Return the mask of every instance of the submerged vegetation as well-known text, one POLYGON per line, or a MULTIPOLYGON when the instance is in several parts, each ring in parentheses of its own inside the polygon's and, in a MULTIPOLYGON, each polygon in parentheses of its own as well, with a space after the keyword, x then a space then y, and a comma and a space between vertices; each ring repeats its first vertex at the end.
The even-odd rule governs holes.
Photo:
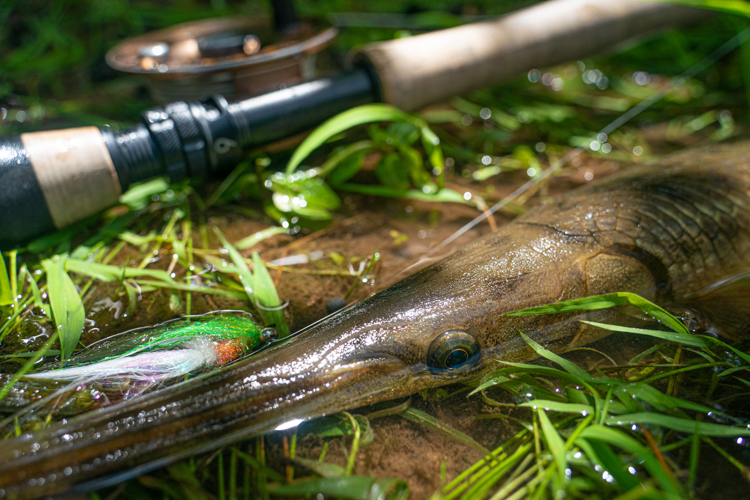
MULTIPOLYGON (((0 255, 0 349, 6 382, 0 390, 0 404, 24 375, 38 369, 41 361, 66 360, 87 345, 127 329, 220 309, 243 309, 283 337, 322 316, 327 298, 356 300, 395 280, 397 266, 414 263, 420 250, 405 251, 443 223, 455 207, 465 208, 451 230, 503 200, 502 213, 488 219, 491 228, 543 198, 666 152, 747 135, 748 44, 668 93, 635 121, 607 135, 595 133, 627 109, 660 90, 743 27, 740 18, 716 17, 703 26, 669 33, 607 56, 536 71, 501 86, 481 90, 412 115, 378 104, 341 114, 311 134, 293 153, 274 147, 252 153, 223 180, 172 184, 160 178, 135 187, 122 196, 120 205, 99 216, 0 255), (339 236, 373 205, 404 220, 372 246, 370 239, 349 250, 344 242, 315 247, 330 231, 339 236), (577 146, 586 150, 550 177, 540 174, 577 146), (391 267, 392 277, 382 272, 385 249, 409 254, 391 267), (539 179, 520 196, 506 197, 529 180, 539 179)), ((659 330, 637 330, 601 324, 627 338, 648 336, 624 362, 607 351, 583 350, 558 356, 527 339, 542 359, 534 364, 505 363, 474 386, 432 390, 389 405, 326 417, 206 456, 193 457, 105 492, 108 498, 259 498, 320 495, 354 499, 403 498, 410 494, 406 478, 371 474, 362 454, 379 435, 379 422, 403 420, 431 436, 441 436, 480 459, 472 466, 442 464, 427 482, 411 478, 422 496, 445 499, 468 498, 708 498, 717 481, 706 477, 721 470, 729 491, 739 491, 749 479, 747 437, 748 354, 707 335, 694 335, 690 316, 678 317, 636 297, 620 294, 527 312, 553 314, 561 309, 636 306, 660 322, 659 330), (504 431, 491 435, 455 418, 442 420, 441 406, 470 404, 470 420, 502 421, 504 431)), ((151 104, 139 83, 109 73, 102 61, 103 52, 122 38, 195 18, 265 11, 257 2, 177 1, 156 5, 92 0, 85 2, 55 2, 48 13, 33 12, 36 2, 6 3, 0 12, 7 25, 0 83, 2 131, 12 133, 66 125, 125 125, 151 104)), ((375 15, 382 10, 415 11, 409 30, 457 24, 478 15, 494 15, 530 3, 442 2, 366 2, 375 15)), ((374 26, 344 29, 337 51, 372 40, 409 35, 408 31, 374 26)), ((365 10, 357 2, 299 2, 301 11, 323 20, 333 10, 365 10)), ((42 418, 11 425, 7 436, 50 424, 42 418)), ((379 447, 380 462, 399 454, 399 444, 379 447)))

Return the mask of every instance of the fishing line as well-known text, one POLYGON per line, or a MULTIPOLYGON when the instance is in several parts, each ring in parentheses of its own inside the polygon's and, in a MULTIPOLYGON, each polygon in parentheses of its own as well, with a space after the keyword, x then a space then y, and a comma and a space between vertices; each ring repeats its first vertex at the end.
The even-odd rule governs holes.
MULTIPOLYGON (((746 28, 716 49, 703 59, 691 67, 664 87, 634 106, 607 125, 591 137, 592 142, 602 134, 609 135, 613 132, 660 100, 674 89, 682 85, 750 39, 750 28, 746 28)), ((427 252, 422 258, 427 258, 445 247, 496 212, 506 206, 531 188, 549 177, 587 149, 579 146, 569 152, 542 172, 519 187, 509 195, 478 216, 458 230, 437 246, 427 252)))

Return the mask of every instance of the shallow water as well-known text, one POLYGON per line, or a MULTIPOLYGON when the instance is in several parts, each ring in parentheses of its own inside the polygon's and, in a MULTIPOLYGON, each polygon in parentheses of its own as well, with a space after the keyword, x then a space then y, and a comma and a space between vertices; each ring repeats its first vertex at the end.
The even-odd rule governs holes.
MULTIPOLYGON (((350 260, 354 271, 376 251, 380 256, 377 267, 351 294, 350 301, 383 289, 433 261, 420 261, 424 254, 474 217, 476 212, 464 206, 441 207, 438 222, 431 222, 430 206, 413 202, 353 197, 345 201, 346 209, 331 227, 308 238, 277 236, 260 244, 261 255, 267 263, 297 255, 328 255, 335 251, 350 260)), ((441 487, 441 464, 445 462, 445 474, 449 480, 482 457, 480 451, 395 415, 373 420, 374 441, 363 448, 357 458, 355 470, 358 474, 407 479, 414 498, 425 498, 441 487)), ((526 410, 498 408, 487 405, 477 396, 467 399, 463 386, 448 386, 411 396, 412 406, 469 435, 486 448, 493 449, 518 431, 520 425, 504 418, 480 420, 476 416, 501 413, 521 417, 527 416, 526 410)), ((292 264, 281 275, 278 283, 279 295, 289 299, 288 316, 293 332, 326 315, 325 303, 333 297, 344 297, 361 277, 321 274, 340 269, 332 264, 330 257, 303 264, 292 264)), ((91 293, 87 302, 96 306, 90 308, 84 339, 87 344, 99 337, 137 326, 159 323, 179 313, 169 292, 144 293, 133 314, 123 314, 121 301, 111 298, 116 286, 103 284, 91 293)), ((591 346, 611 357, 616 364, 624 364, 650 345, 647 341, 613 335, 591 346)), ((221 228, 232 242, 267 226, 219 209, 209 212, 208 223, 221 228)), ((242 304, 230 299, 194 294, 191 312, 195 314, 219 308, 240 308, 242 304)), ((278 433, 267 437, 269 463, 279 471, 285 468, 283 436, 278 433)), ((321 437, 309 435, 297 441, 297 456, 316 460, 324 446, 321 437)), ((705 489, 701 495, 710 498, 724 487, 731 489, 739 474, 731 474, 716 481, 713 473, 706 473, 705 489)), ((326 460, 343 466, 347 461, 345 440, 333 439, 328 446, 326 460)), ((491 230, 489 223, 482 223, 444 250, 447 254, 491 230)), ((588 351, 571 353, 570 358, 584 366, 602 362, 602 355, 588 351)), ((137 265, 138 251, 127 247, 112 264, 137 265)), ((149 267, 168 270, 170 252, 162 250, 149 267)), ((552 191, 565 191, 576 177, 573 169, 568 178, 553 185, 552 191)), ((690 161, 719 161, 715 153, 707 152, 702 155, 690 154, 690 161)), ((363 415, 404 401, 399 400, 357 410, 363 415)), ((732 150, 723 161, 739 161, 741 150, 732 150)), ((518 400, 507 394, 492 394, 499 400, 510 403, 518 400)), ((498 215, 494 223, 501 225, 512 218, 506 215, 498 215)), ((613 165, 597 165, 602 171, 614 170, 613 165)), ((36 328, 33 318, 28 318, 27 329, 36 328)), ((498 191, 509 191, 512 186, 500 185, 498 191)), ((32 337, 18 336, 19 343, 32 337)), ((740 404, 736 410, 742 414, 745 410, 740 404)), ((732 452, 744 453, 743 447, 732 452)))

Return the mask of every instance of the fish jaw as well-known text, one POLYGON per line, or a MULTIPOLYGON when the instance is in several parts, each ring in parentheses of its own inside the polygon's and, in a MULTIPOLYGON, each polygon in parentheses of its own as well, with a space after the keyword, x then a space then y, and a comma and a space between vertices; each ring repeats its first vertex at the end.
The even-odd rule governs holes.
POLYGON ((409 328, 401 323, 367 328, 357 324, 359 315, 350 313, 320 326, 288 342, 284 342, 262 353, 225 368, 135 399, 93 411, 45 429, 0 442, 0 498, 34 498, 58 493, 99 488, 139 475, 187 456, 215 449, 241 439, 290 426, 299 421, 408 394, 435 383, 435 378, 423 364, 412 362, 410 351, 400 344, 388 341, 395 333, 409 328))

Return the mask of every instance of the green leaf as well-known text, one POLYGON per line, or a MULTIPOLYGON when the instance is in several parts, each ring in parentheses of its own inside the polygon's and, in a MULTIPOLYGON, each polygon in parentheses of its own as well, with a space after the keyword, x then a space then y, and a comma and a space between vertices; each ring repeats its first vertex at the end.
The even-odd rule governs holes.
POLYGON ((256 233, 246 237, 236 243, 235 247, 240 250, 244 250, 252 247, 259 243, 259 242, 276 235, 288 233, 288 229, 276 226, 273 226, 257 232, 256 233))
POLYGON ((132 187, 120 196, 119 202, 134 209, 141 208, 148 204, 151 200, 153 195, 161 193, 169 189, 169 185, 166 179, 159 177, 136 185, 132 187))
POLYGON ((354 175, 361 167, 361 160, 363 155, 373 149, 373 143, 369 140, 354 142, 342 148, 334 154, 322 165, 318 169, 319 175, 324 176, 329 175, 329 181, 333 184, 344 182, 354 175), (351 160, 358 160, 355 164, 351 164, 351 160))
POLYGON ((567 461, 565 455, 565 447, 562 439, 546 414, 545 409, 538 409, 537 414, 539 418, 544 437, 556 463, 558 476, 560 483, 564 482, 565 478, 565 470, 567 466, 567 461))
POLYGON ((338 465, 330 463, 296 457, 293 461, 309 469, 316 474, 324 478, 335 478, 345 476, 345 468, 338 465))
POLYGON ((522 333, 521 336, 532 348, 536 353, 545 358, 556 363, 564 368, 569 373, 579 378, 583 381, 588 381, 593 378, 584 370, 573 363, 557 355, 546 349, 522 333))
MULTIPOLYGON (((662 467, 651 451, 640 444, 633 438, 619 431, 600 425, 592 425, 582 431, 579 437, 593 443, 597 441, 607 443, 616 446, 637 457, 644 465, 654 479, 658 482, 662 489, 681 498, 680 492, 667 473, 662 467)), ((633 486, 637 489, 641 485, 637 480, 633 486)))
POLYGON ((74 283, 65 271, 65 259, 57 256, 52 259, 45 260, 41 263, 45 269, 47 277, 47 290, 53 315, 60 340, 61 350, 61 356, 64 360, 69 357, 77 345, 83 330, 85 318, 85 311, 82 301, 74 283))
POLYGON ((272 488, 271 492, 275 495, 306 496, 314 496, 321 494, 326 497, 334 497, 355 500, 367 500, 404 499, 408 496, 408 487, 404 481, 387 478, 376 480, 374 478, 358 476, 348 476, 348 477, 316 479, 316 478, 304 479, 272 488))
POLYGON ((13 303, 13 297, 9 279, 6 267, 2 253, 0 253, 0 306, 4 306, 9 305, 13 303))
POLYGON ((107 282, 114 281, 119 281, 125 278, 130 278, 142 276, 146 276, 161 280, 167 283, 174 283, 173 279, 166 271, 150 269, 141 269, 129 267, 122 267, 81 260, 71 259, 70 258, 65 260, 65 266, 66 270, 91 277, 98 280, 107 282))
POLYGON ((542 400, 536 399, 534 400, 525 402, 518 405, 520 407, 541 408, 561 412, 567 413, 584 414, 588 415, 593 414, 594 410, 592 406, 584 404, 568 403, 564 403, 548 400, 542 400))
POLYGON ((384 104, 369 104, 354 108, 339 114, 328 120, 313 131, 294 152, 286 168, 286 174, 291 175, 305 158, 312 152, 331 138, 355 126, 368 123, 387 121, 404 121, 411 122, 415 118, 394 107, 384 104))
POLYGON ((227 250, 229 255, 237 270, 238 275, 249 300, 251 303, 255 303, 255 296, 253 288, 254 284, 254 278, 245 260, 236 248, 225 237, 218 228, 214 228, 215 233, 227 250))
POLYGON ((623 415, 613 416, 606 419, 605 423, 609 425, 628 426, 635 424, 651 424, 658 425, 681 432, 692 433, 697 432, 704 436, 723 437, 750 436, 750 429, 711 423, 701 422, 694 420, 675 417, 654 413, 634 413, 623 415))
POLYGON ((399 155, 395 153, 390 153, 383 157, 376 167, 375 172, 378 179, 384 185, 394 189, 403 190, 408 190, 410 185, 409 178, 409 170, 399 155))
POLYGON ((577 299, 506 313, 507 316, 548 314, 578 311, 600 310, 622 305, 633 305, 661 322, 676 332, 690 335, 687 327, 675 317, 659 306, 635 294, 628 292, 615 292, 617 293, 605 294, 577 299))
POLYGON ((479 451, 485 455, 489 455, 490 451, 477 442, 469 436, 458 430, 453 428, 447 424, 442 422, 428 414, 413 408, 409 408, 399 414, 399 415, 408 420, 418 423, 438 432, 454 440, 462 443, 479 451))
POLYGON ((708 347, 709 343, 702 337, 690 334, 678 333, 663 331, 626 327, 615 325, 611 325, 589 321, 580 321, 583 323, 595 326, 612 331, 628 333, 632 333, 654 337, 673 342, 696 347, 708 347))
POLYGON ((254 280, 254 286, 255 296, 258 302, 259 307, 266 323, 275 325, 279 338, 285 338, 290 332, 284 317, 281 300, 280 300, 274 283, 266 267, 257 252, 253 252, 254 280))

